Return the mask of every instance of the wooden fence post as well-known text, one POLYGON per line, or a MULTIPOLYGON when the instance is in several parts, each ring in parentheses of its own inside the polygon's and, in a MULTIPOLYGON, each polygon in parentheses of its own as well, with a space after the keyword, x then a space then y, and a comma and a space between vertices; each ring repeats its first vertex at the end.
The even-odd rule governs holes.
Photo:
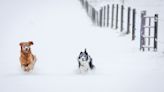
POLYGON ((104 25, 105 27, 106 19, 106 6, 104 6, 104 25))
POLYGON ((109 27, 109 17, 110 7, 111 6, 107 5, 107 27, 109 27))
POLYGON ((97 25, 100 26, 99 23, 99 14, 97 10, 96 11, 96 17, 97 15, 96 19, 97 25))
POLYGON ((135 40, 135 30, 136 30, 135 26, 136 22, 135 24, 136 18, 136 9, 133 9, 133 13, 132 17, 133 15, 132 28, 132 40, 135 40))
POLYGON ((86 1, 85 4, 85 6, 87 14, 88 14, 88 1, 86 1))
POLYGON ((115 21, 116 25, 115 23, 115 28, 118 29, 118 9, 119 7, 117 3, 116 8, 116 23, 115 21))
POLYGON ((124 17, 124 7, 125 6, 121 5, 121 20, 120 25, 121 23, 120 28, 121 33, 123 31, 123 27, 124 17))
POLYGON ((114 16, 114 4, 112 4, 112 9, 111 22, 111 28, 113 28, 114 22, 113 24, 114 16))
POLYGON ((95 8, 92 7, 92 20, 95 25, 96 19, 96 13, 95 15, 96 11, 95 13, 95 8))
POLYGON ((100 12, 100 22, 99 20, 100 24, 99 22, 101 28, 102 26, 102 13, 103 9, 101 7, 100 12))
POLYGON ((130 13, 131 9, 132 8, 128 7, 128 11, 127 20, 127 30, 126 34, 129 34, 130 32, 130 13))
POLYGON ((157 37, 158 31, 158 14, 155 14, 154 19, 154 50, 157 51, 157 43, 158 35, 157 37))

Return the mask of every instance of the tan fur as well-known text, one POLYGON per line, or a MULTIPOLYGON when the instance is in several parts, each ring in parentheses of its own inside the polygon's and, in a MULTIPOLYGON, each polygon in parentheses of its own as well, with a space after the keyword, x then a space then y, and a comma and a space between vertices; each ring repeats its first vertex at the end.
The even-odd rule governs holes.
POLYGON ((23 49, 23 46, 29 46, 29 47, 34 44, 32 43, 34 42, 30 41, 28 42, 22 42, 20 43, 21 49, 20 55, 21 53, 20 58, 20 62, 21 66, 24 71, 28 72, 32 70, 33 70, 34 65, 36 61, 36 56, 33 55, 31 51, 31 47, 26 53, 23 49))

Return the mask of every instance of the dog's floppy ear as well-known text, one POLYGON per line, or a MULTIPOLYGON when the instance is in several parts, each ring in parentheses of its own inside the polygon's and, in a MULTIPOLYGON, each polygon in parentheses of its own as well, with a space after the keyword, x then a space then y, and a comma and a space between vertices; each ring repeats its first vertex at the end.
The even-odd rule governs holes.
POLYGON ((22 42, 18 44, 21 46, 24 44, 22 42))
POLYGON ((81 52, 80 51, 79 57, 81 57, 83 53, 81 52))
POLYGON ((78 55, 79 60, 82 56, 83 52, 80 52, 79 57, 78 55))
POLYGON ((29 44, 32 45, 33 45, 33 41, 29 41, 29 44))

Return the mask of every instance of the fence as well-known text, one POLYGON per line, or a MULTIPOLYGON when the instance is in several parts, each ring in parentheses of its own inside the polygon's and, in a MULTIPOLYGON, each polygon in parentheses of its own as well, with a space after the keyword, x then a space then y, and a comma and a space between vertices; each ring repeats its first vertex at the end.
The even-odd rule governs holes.
MULTIPOLYGON (((127 7, 123 6, 125 5, 113 4, 109 4, 102 6, 98 9, 97 10, 86 0, 80 0, 80 1, 82 5, 86 11, 88 15, 91 19, 94 25, 101 27, 109 27, 109 26, 113 29, 119 29, 120 31, 121 32, 127 34, 127 35, 131 33, 131 39, 134 41, 136 38, 136 10, 135 8, 127 7), (124 13, 126 13, 125 10, 127 11, 127 14, 124 13), (126 19, 128 20, 125 20, 126 19)), ((140 31, 141 29, 140 36, 140 50, 141 48, 144 52, 145 47, 146 49, 147 47, 149 51, 151 47, 152 48, 154 48, 154 50, 157 50, 157 40, 158 22, 158 15, 156 14, 155 16, 151 17, 144 17, 145 15, 143 12, 141 15, 141 26, 140 31), (152 37, 150 32, 149 33, 150 35, 146 37, 146 36, 142 36, 145 34, 145 28, 149 29, 149 31, 151 31, 152 28, 154 28, 154 36, 152 37), (148 18, 151 25, 151 20, 154 18, 156 22, 154 22, 154 27, 150 26, 150 25, 145 27, 145 23, 148 18), (154 43, 153 47, 152 47, 150 43, 152 43, 150 39, 154 39, 154 43), (147 40, 145 40, 146 38, 148 39, 148 42, 144 42, 147 40), (148 43, 148 46, 146 46, 146 43, 148 43)))
POLYGON ((146 15, 146 11, 142 11, 141 14, 141 22, 140 37, 140 50, 143 50, 144 52, 145 48, 147 48, 149 52, 153 47, 154 51, 157 51, 157 39, 158 25, 158 14, 156 14, 153 16, 148 16, 146 15))

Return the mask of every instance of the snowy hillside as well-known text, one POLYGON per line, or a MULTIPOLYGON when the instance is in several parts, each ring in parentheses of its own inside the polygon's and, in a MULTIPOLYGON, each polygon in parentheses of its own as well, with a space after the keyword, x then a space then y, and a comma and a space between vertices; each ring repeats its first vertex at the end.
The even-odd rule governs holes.
MULTIPOLYGON (((160 18, 159 31, 159 52, 139 52, 139 43, 136 41, 132 42, 129 36, 120 36, 120 34, 117 30, 113 30, 109 28, 100 28, 93 25, 87 15, 85 11, 78 0, 1 0, 0 3, 0 52, 0 91, 3 92, 50 92, 164 92, 164 44, 164 38, 163 25, 162 27, 164 16, 160 16, 164 13, 161 10, 164 4, 162 3, 158 6, 154 5, 146 6, 144 7, 148 7, 152 6, 160 8, 160 9, 155 10, 161 14, 159 14, 160 18), (19 43, 22 41, 28 41, 31 40, 35 43, 32 47, 32 52, 37 56, 37 60, 36 65, 33 72, 29 73, 25 73, 21 71, 20 66, 19 58, 20 54, 20 48, 19 43), (77 59, 80 52, 85 49, 86 47, 89 54, 90 54, 96 67, 96 70, 87 74, 81 74, 77 73, 78 66, 77 59)), ((136 3, 144 0, 135 0, 136 3)), ((133 6, 133 3, 127 2, 133 6)), ((163 2, 162 0, 158 0, 159 2, 163 2)))

